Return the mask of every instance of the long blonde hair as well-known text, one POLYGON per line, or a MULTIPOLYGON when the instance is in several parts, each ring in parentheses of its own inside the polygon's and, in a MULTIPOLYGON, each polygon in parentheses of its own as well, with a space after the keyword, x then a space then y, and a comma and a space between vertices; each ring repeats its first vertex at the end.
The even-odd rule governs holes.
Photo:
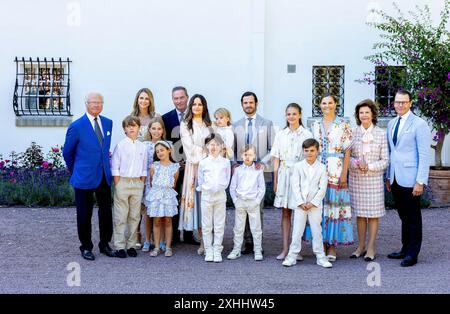
POLYGON ((147 94, 149 98, 150 104, 148 108, 148 112, 151 119, 155 116, 155 110, 154 99, 153 94, 150 89, 146 88, 141 88, 136 94, 131 115, 135 116, 139 116, 139 109, 138 100, 141 93, 143 92, 147 94))

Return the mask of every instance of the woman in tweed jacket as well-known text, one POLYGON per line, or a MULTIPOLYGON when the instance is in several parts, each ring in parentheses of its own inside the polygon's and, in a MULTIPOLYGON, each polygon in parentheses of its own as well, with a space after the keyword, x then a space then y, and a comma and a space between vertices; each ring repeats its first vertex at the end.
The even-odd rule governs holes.
POLYGON ((374 102, 370 98, 360 102, 355 109, 355 117, 357 126, 353 133, 353 142, 351 150, 350 172, 349 181, 350 199, 352 211, 357 216, 357 224, 359 243, 357 250, 349 258, 357 258, 364 255, 364 261, 373 261, 375 258, 375 242, 377 235, 379 223, 379 218, 385 215, 384 196, 384 182, 383 178, 384 172, 388 165, 388 147, 386 131, 376 126, 377 120, 377 108, 374 102), (367 228, 369 235, 367 249, 365 244, 367 228))

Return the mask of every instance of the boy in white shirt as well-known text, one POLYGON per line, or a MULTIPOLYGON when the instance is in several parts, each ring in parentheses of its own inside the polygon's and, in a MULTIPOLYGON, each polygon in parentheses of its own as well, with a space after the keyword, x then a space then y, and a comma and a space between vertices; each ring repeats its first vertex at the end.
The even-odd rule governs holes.
POLYGON ((242 149, 241 156, 243 160, 243 164, 235 168, 230 185, 230 194, 235 205, 234 247, 232 252, 226 257, 231 260, 237 259, 241 254, 241 252, 247 213, 249 218, 249 222, 254 244, 254 258, 257 262, 263 260, 262 249, 262 233, 260 213, 260 204, 265 194, 265 184, 263 170, 256 170, 254 163, 256 155, 256 150, 254 146, 246 144, 242 149))
POLYGON ((226 189, 229 185, 231 168, 229 160, 221 156, 224 143, 220 135, 216 133, 211 133, 205 140, 205 145, 208 151, 208 156, 199 162, 198 171, 198 185, 196 189, 201 192, 201 214, 202 230, 205 253, 205 262, 222 262, 223 238, 225 225, 226 211, 226 189))
POLYGON ((326 167, 316 159, 319 153, 319 144, 316 140, 311 138, 304 141, 302 145, 304 158, 303 160, 295 164, 291 178, 291 195, 289 201, 289 208, 294 209, 294 224, 291 243, 288 254, 281 265, 288 266, 296 265, 297 257, 301 250, 301 239, 308 219, 311 228, 313 251, 316 256, 317 264, 323 267, 328 268, 333 267, 326 257, 324 253, 321 223, 322 219, 322 202, 327 190, 327 180, 326 167))
POLYGON ((147 146, 137 139, 139 133, 140 121, 138 117, 132 116, 127 116, 121 123, 127 137, 120 141, 116 146, 113 153, 111 171, 114 181, 114 205, 113 216, 115 255, 120 258, 132 257, 136 257, 137 253, 135 247, 137 240, 137 231, 140 219, 140 211, 145 179, 147 175, 147 146), (125 236, 125 229, 128 228, 128 237, 125 236))

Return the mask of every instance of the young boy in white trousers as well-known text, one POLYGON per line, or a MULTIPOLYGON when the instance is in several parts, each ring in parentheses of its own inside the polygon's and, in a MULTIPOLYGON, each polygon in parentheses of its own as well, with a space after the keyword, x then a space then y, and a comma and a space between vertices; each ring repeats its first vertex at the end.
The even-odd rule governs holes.
POLYGON ((294 223, 292 239, 288 254, 281 265, 288 266, 296 265, 297 257, 301 250, 301 246, 302 236, 308 219, 311 228, 313 251, 316 256, 317 264, 323 267, 328 268, 333 267, 326 257, 323 246, 322 230, 321 226, 322 216, 322 202, 327 190, 327 181, 326 166, 319 162, 317 159, 319 152, 319 144, 316 140, 311 138, 304 141, 302 145, 304 158, 302 161, 296 163, 294 167, 291 179, 291 196, 289 200, 289 208, 294 209, 294 223))
POLYGON ((111 171, 114 181, 114 206, 113 215, 114 237, 114 244, 116 248, 115 256, 121 258, 132 257, 136 257, 137 253, 135 247, 137 240, 137 230, 139 225, 141 204, 145 180, 147 175, 147 146, 137 139, 140 126, 140 121, 138 117, 132 116, 128 116, 123 120, 122 124, 126 137, 118 143, 113 152, 112 159, 111 171), (128 237, 125 236, 126 229, 128 229, 128 237))
POLYGON ((241 248, 243 240, 247 213, 248 215, 250 228, 254 243, 254 258, 257 262, 263 260, 262 247, 262 233, 260 213, 260 204, 265 194, 265 184, 263 170, 256 170, 254 162, 256 155, 256 150, 254 146, 246 144, 242 149, 241 156, 243 160, 243 164, 235 168, 230 185, 230 194, 235 205, 234 247, 230 254, 226 258, 233 260, 239 258, 241 254, 241 248))
POLYGON ((218 133, 211 133, 205 140, 205 145, 208 151, 208 156, 199 162, 198 171, 198 185, 196 189, 201 192, 201 214, 202 230, 205 253, 205 262, 222 262, 223 238, 225 225, 226 211, 226 189, 229 185, 231 168, 229 160, 222 156, 224 142, 218 133))

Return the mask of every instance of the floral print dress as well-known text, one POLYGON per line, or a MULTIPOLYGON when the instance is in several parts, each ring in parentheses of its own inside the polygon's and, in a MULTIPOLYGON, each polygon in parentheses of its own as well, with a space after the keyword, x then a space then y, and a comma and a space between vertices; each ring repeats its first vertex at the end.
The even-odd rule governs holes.
MULTIPOLYGON (((320 153, 319 160, 327 167, 328 184, 327 191, 324 199, 322 228, 323 242, 330 245, 348 245, 353 244, 353 234, 352 219, 350 203, 350 196, 348 188, 339 188, 339 181, 343 168, 344 158, 346 150, 351 148, 352 140, 352 131, 350 125, 343 118, 337 117, 330 125, 326 132, 323 121, 317 121, 313 124, 312 131, 313 136, 320 143, 320 153)), ((304 235, 308 241, 311 237, 310 234, 304 235)))

